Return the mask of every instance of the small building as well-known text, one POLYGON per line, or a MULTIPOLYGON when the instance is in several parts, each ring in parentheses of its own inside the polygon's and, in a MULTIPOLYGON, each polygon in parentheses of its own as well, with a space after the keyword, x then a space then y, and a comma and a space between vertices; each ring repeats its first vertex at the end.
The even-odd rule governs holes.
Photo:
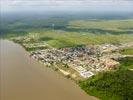
POLYGON ((104 64, 107 69, 112 69, 116 68, 119 64, 120 63, 116 61, 111 59, 105 59, 104 64))

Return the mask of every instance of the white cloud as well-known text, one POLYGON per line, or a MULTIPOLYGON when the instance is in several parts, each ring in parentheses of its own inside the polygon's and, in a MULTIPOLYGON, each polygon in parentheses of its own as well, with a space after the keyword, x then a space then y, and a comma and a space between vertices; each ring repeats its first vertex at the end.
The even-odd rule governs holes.
POLYGON ((60 9, 65 10, 78 9, 82 10, 83 8, 83 10, 87 9, 92 10, 132 10, 133 8, 133 1, 131 0, 1 0, 1 8, 4 10, 23 10, 21 9, 26 10, 33 10, 48 9, 55 10, 53 9, 58 10, 60 9))

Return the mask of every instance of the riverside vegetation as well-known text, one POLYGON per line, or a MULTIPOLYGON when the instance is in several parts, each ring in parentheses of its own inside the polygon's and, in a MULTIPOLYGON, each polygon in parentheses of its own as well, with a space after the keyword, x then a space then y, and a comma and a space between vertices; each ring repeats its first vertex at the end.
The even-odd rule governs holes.
MULTIPOLYGON (((4 21, 3 19, 3 24, 1 24, 1 37, 12 40, 20 44, 25 47, 25 49, 31 53, 31 56, 45 64, 48 63, 48 66, 60 71, 66 75, 67 77, 75 79, 79 86, 88 93, 99 98, 103 100, 133 100, 133 87, 132 89, 133 83, 133 70, 132 72, 133 66, 133 45, 132 47, 133 39, 133 19, 110 20, 100 19, 81 19, 83 18, 76 19, 67 17, 48 17, 50 18, 39 19, 39 18, 35 20, 31 18, 30 19, 12 20, 4 21), (80 66, 78 64, 84 68, 85 63, 90 66, 85 70, 93 72, 93 74, 86 78, 81 77, 77 71, 71 67, 72 64, 76 59, 76 66, 80 66), (105 59, 109 58, 109 61, 113 61, 118 62, 115 67, 107 70, 101 70, 106 68, 105 67, 101 59, 105 59), (103 49, 109 50, 109 52, 104 52, 103 54, 103 49), (92 63, 87 64, 85 61, 88 62, 88 58, 92 63), (114 56, 112 60, 112 55, 113 55, 117 56, 117 60, 114 56), (99 68, 101 68, 100 71, 95 71, 99 68), (120 59, 119 56, 123 56, 120 59), (48 62, 50 62, 50 66, 49 64, 48 62), (93 69, 94 71, 92 71, 92 67, 93 69)), ((81 70, 82 71, 85 69, 81 70)), ((90 74, 92 73, 87 73, 90 74)))

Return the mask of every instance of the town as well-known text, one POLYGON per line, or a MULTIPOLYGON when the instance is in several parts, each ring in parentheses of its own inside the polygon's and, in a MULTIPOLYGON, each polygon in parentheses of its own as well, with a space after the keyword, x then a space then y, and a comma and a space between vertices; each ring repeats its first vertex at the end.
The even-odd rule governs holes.
POLYGON ((120 50, 126 47, 132 47, 133 45, 133 43, 127 43, 129 44, 114 45, 110 44, 96 45, 90 45, 88 46, 82 45, 74 47, 63 48, 59 49, 50 47, 42 50, 37 50, 32 52, 30 56, 36 59, 40 62, 47 66, 51 67, 49 66, 55 67, 66 76, 70 76, 75 79, 75 78, 79 77, 84 78, 88 78, 98 73, 99 72, 106 71, 108 70, 117 68, 119 66, 119 62, 116 60, 118 59, 126 56, 120 54, 119 51, 120 50), (64 67, 61 67, 62 66, 64 67))

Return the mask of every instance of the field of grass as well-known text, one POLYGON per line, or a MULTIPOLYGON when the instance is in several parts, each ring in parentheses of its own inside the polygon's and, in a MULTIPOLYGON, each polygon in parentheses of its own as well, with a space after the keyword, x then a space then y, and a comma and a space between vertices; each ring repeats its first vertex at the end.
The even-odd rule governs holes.
POLYGON ((35 19, 37 20, 30 18, 32 19, 24 19, 6 22, 3 24, 1 26, 0 30, 2 34, 0 35, 7 38, 14 37, 24 36, 25 37, 32 37, 35 42, 45 42, 49 44, 54 47, 58 48, 74 46, 79 45, 97 44, 101 44, 106 43, 118 44, 122 42, 129 42, 133 41, 133 19, 115 20, 92 20, 94 19, 85 20, 75 19, 77 20, 65 18, 49 18, 35 19), (55 26, 53 29, 52 25, 54 22, 55 26))
POLYGON ((126 55, 133 55, 133 47, 129 47, 131 48, 126 48, 120 51, 121 54, 126 55))
POLYGON ((68 25, 68 30, 69 28, 75 30, 73 29, 77 30, 75 29, 79 30, 79 28, 82 32, 82 30, 91 32, 96 33, 103 33, 101 34, 107 33, 116 34, 129 33, 133 33, 133 19, 129 19, 125 20, 78 20, 70 21, 68 25))
POLYGON ((47 31, 35 33, 36 32, 31 32, 31 33, 24 36, 25 37, 29 37, 33 40, 28 42, 31 43, 45 42, 50 45, 57 48, 69 47, 74 46, 81 45, 98 44, 108 43, 117 44, 124 42, 131 42, 133 39, 133 34, 128 35, 128 34, 115 35, 111 34, 100 34, 96 35, 92 33, 88 33, 82 32, 83 33, 73 32, 64 32, 64 31, 62 32, 54 30, 55 31, 47 31))

